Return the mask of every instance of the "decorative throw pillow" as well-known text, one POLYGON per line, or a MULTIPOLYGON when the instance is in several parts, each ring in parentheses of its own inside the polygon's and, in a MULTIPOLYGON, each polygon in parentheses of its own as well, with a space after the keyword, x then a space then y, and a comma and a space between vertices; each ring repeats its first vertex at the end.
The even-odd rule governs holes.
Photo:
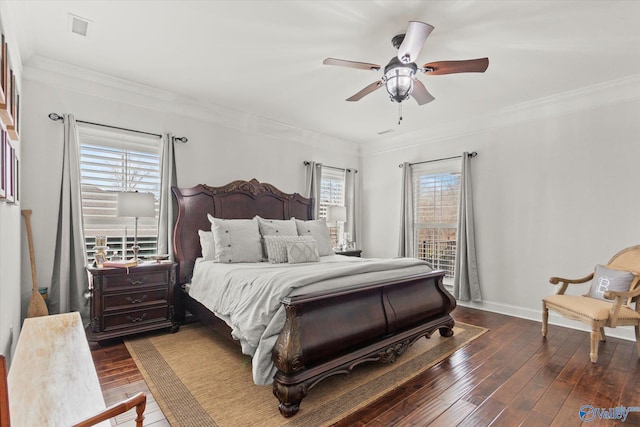
POLYGON ((317 244, 319 256, 333 255, 334 253, 332 247, 329 230, 325 219, 311 220, 305 221, 295 219, 298 233, 301 236, 312 236, 317 244))
POLYGON ((287 241, 286 243, 288 263, 293 264, 299 263, 316 262, 320 261, 316 241, 296 242, 287 241))
POLYGON ((313 237, 309 236, 264 236, 264 239, 269 263, 285 263, 288 261, 287 252, 287 242, 309 242, 313 241, 313 237))
POLYGON ((268 255, 266 245, 264 241, 265 236, 298 236, 295 220, 286 220, 264 219, 259 216, 255 216, 258 222, 260 233, 262 237, 263 257, 265 261, 268 259, 268 255))
POLYGON ((272 235, 298 236, 295 220, 286 220, 266 219, 256 216, 255 219, 257 219, 261 235, 263 236, 272 235))
POLYGON ((262 261, 262 250, 258 222, 254 219, 247 220, 235 219, 226 220, 222 219, 214 218, 209 215, 209 218, 212 223, 212 228, 215 244, 215 262, 231 263, 248 262, 250 263, 262 261))
POLYGON ((202 257, 206 260, 215 260, 215 243, 213 233, 212 231, 197 230, 200 238, 200 241, 202 257))
POLYGON ((602 265, 597 265, 595 269, 594 275, 588 296, 609 302, 615 301, 604 298, 604 293, 609 290, 612 291, 619 291, 624 292, 629 291, 630 286, 635 277, 634 273, 628 271, 611 269, 602 265))

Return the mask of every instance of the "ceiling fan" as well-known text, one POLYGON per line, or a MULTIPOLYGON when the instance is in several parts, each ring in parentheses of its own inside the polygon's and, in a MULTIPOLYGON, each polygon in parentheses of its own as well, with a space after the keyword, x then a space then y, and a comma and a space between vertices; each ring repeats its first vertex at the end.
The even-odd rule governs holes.
MULTIPOLYGON (((384 68, 382 78, 370 84, 352 96, 345 100, 350 101, 356 101, 385 85, 391 100, 400 103, 412 96, 420 106, 436 99, 428 91, 422 82, 416 79, 415 74, 419 71, 429 75, 438 75, 471 72, 484 72, 488 67, 489 62, 488 58, 482 58, 469 60, 429 62, 419 68, 415 62, 420 53, 427 38, 435 27, 420 21, 410 21, 406 33, 397 35, 392 38, 392 45, 398 49, 398 54, 392 58, 384 68)), ((328 65, 334 65, 366 70, 379 71, 382 67, 376 64, 344 60, 332 58, 327 58, 322 63, 328 65)))

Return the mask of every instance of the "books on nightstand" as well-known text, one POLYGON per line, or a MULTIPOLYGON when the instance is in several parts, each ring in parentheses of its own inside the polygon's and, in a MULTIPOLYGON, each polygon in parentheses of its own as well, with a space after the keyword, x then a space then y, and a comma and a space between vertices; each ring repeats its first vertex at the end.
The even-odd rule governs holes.
POLYGON ((103 262, 102 266, 108 268, 125 268, 134 267, 138 265, 138 261, 137 261, 133 259, 128 259, 130 260, 107 261, 103 262))

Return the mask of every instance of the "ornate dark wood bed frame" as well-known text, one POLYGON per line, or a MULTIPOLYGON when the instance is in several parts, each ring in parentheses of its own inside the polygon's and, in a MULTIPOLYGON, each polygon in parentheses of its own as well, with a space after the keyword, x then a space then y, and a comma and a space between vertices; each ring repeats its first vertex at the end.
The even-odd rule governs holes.
MULTIPOLYGON (((321 380, 336 374, 347 374, 358 364, 374 361, 391 363, 419 338, 429 337, 437 330, 445 337, 453 336, 454 321, 449 314, 456 306, 455 299, 442 287, 443 271, 434 271, 403 279, 363 285, 334 292, 323 292, 285 298, 286 322, 273 350, 273 360, 278 371, 274 377, 273 392, 279 401, 279 410, 283 416, 289 417, 297 413, 300 403, 310 389, 321 380)), ((230 330, 227 325, 183 291, 183 285, 190 280, 196 258, 201 256, 198 229, 210 230, 207 213, 219 218, 232 219, 247 219, 259 215, 264 218, 279 219, 310 219, 312 215, 312 201, 297 194, 286 194, 271 185, 252 181, 236 181, 221 187, 200 185, 190 188, 172 188, 178 205, 178 215, 173 237, 175 255, 179 270, 174 299, 177 319, 184 319, 185 309, 202 321, 230 330)))

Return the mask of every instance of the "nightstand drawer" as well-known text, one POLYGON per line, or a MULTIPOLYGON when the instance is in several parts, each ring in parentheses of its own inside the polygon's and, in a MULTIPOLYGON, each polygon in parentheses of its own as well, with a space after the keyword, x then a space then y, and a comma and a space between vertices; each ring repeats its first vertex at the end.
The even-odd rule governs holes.
POLYGON ((167 299, 168 295, 166 287, 153 288, 137 291, 139 292, 114 293, 103 295, 103 306, 105 312, 120 310, 129 310, 134 309, 138 306, 153 304, 167 304, 167 299))
POLYGON ((120 328, 128 328, 132 326, 141 326, 147 324, 167 320, 169 317, 168 308, 166 305, 160 306, 137 310, 131 310, 127 312, 122 312, 111 314, 105 313, 103 317, 103 332, 108 332, 108 331, 120 328))
POLYGON ((125 288, 130 288, 140 286, 157 285, 168 284, 169 280, 167 271, 151 271, 149 272, 137 272, 128 274, 116 275, 104 275, 102 284, 104 292, 125 288))

